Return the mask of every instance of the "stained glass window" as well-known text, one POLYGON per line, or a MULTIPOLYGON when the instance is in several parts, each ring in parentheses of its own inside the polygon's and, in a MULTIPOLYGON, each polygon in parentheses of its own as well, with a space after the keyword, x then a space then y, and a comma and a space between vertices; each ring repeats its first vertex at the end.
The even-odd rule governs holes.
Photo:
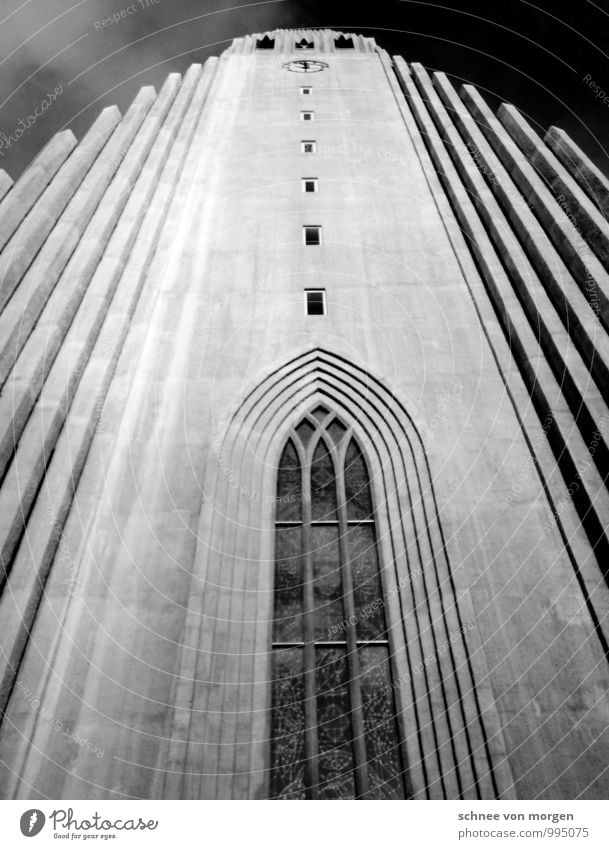
POLYGON ((274 799, 402 799, 407 797, 401 742, 399 736, 370 481, 364 456, 351 432, 329 409, 319 405, 292 430, 280 459, 277 484, 272 684, 271 794, 274 799))

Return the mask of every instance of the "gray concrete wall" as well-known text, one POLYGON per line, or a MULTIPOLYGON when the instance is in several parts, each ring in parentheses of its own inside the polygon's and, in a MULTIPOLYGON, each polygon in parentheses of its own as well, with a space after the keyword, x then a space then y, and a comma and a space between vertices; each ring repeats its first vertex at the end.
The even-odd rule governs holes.
MULTIPOLYGON (((584 362, 590 333, 601 365, 606 344, 598 317, 577 301, 573 309, 588 333, 570 364, 574 386, 566 389, 512 287, 524 267, 511 208, 493 217, 505 237, 502 250, 484 213, 505 176, 496 165, 489 178, 463 138, 463 162, 457 162, 459 125, 443 114, 414 67, 415 79, 364 39, 354 51, 334 52, 328 35, 313 54, 330 67, 314 74, 289 73, 281 64, 305 54, 256 51, 247 39, 157 98, 132 145, 151 139, 127 202, 106 242, 94 287, 80 287, 71 324, 57 328, 51 299, 41 312, 65 375, 75 369, 68 393, 16 378, 35 354, 26 346, 7 377, 7 391, 23 395, 28 427, 58 419, 47 444, 56 450, 46 468, 35 436, 8 451, 3 496, 14 511, 27 498, 26 526, 16 518, 7 530, 6 583, 0 604, 5 714, 0 735, 1 787, 10 797, 118 798, 168 796, 239 798, 266 795, 269 605, 272 584, 272 477, 286 423, 324 396, 369 434, 368 454, 384 533, 385 588, 401 583, 406 608, 426 616, 430 635, 447 640, 465 623, 456 654, 433 665, 431 700, 420 679, 399 687, 416 797, 606 797, 607 667, 602 634, 593 628, 609 608, 609 593, 592 547, 606 518, 603 472, 595 456, 608 424, 602 368, 591 376, 584 362), (391 435, 404 466, 386 477, 394 456, 379 449, 395 397, 404 425, 391 435), (445 743, 439 757, 414 718, 413 700, 420 700, 445 743), (600 439, 590 452, 590 434, 575 427, 572 397, 584 397, 600 439), (326 288, 328 315, 305 317, 303 289, 326 288), (445 790, 425 780, 423 767, 438 759, 446 773, 445 790), (323 246, 304 247, 302 226, 322 225, 323 246), (81 366, 74 352, 89 315, 92 325, 81 366), (365 374, 386 400, 375 405, 359 384, 365 374), (407 553, 392 566, 390 545, 401 533, 407 553), (434 590, 413 582, 434 564, 434 590), (289 402, 291 361, 308 363, 291 378, 298 398, 289 402), (319 193, 302 194, 302 177, 318 178, 319 193), (258 389, 275 375, 283 381, 275 394, 258 389), (27 475, 30 495, 5 484, 27 475), (316 139, 316 155, 301 154, 302 139, 316 139), (598 510, 597 523, 581 520, 586 503, 598 510), (417 477, 414 495, 394 497, 417 477), (417 458, 407 456, 410 438, 420 446, 417 458), (299 120, 304 109, 315 111, 313 123, 299 120)), ((393 607, 397 670, 417 633, 393 607)), ((119 175, 98 201, 100 213, 116 209, 119 175)), ((558 348, 562 364, 573 341, 566 330, 558 348)), ((559 321, 548 298, 539 309, 549 322, 559 321)), ((74 278, 68 266, 54 291, 74 278)))

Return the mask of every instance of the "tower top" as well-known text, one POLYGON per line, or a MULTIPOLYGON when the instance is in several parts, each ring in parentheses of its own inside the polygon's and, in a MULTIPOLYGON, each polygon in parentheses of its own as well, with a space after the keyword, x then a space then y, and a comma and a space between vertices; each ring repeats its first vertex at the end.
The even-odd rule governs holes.
POLYGON ((305 55, 310 52, 323 53, 331 53, 352 51, 362 53, 377 53, 380 49, 374 39, 354 33, 345 33, 328 29, 279 29, 261 33, 253 34, 234 39, 231 46, 227 49, 226 53, 249 53, 264 51, 286 54, 301 53, 305 55))

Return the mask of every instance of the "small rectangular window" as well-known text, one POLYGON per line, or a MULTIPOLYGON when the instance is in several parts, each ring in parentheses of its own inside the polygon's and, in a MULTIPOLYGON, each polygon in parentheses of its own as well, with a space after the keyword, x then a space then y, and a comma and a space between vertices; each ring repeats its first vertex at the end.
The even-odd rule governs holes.
POLYGON ((310 246, 321 245, 322 241, 321 227, 316 225, 308 225, 303 227, 304 245, 310 246))
POLYGON ((308 86, 304 86, 300 88, 300 93, 303 95, 311 95, 312 93, 312 87, 308 86))
POLYGON ((301 182, 302 188, 303 193, 313 193, 318 191, 318 178, 302 178, 301 182))
POLYGON ((311 154, 316 153, 317 148, 316 147, 316 141, 310 140, 302 140, 301 143, 301 151, 304 153, 311 154))
POLYGON ((304 121, 313 121, 314 119, 314 113, 309 111, 303 111, 299 114, 301 114, 301 120, 304 121))
POLYGON ((323 289, 309 290, 305 290, 305 307, 306 315, 326 315, 326 305, 325 290, 323 289))

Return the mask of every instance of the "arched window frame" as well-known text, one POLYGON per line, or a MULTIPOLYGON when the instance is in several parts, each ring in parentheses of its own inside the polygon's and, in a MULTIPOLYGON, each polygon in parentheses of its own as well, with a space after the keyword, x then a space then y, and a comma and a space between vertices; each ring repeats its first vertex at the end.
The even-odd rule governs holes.
MULTIPOLYGON (((302 499, 298 518, 281 519, 276 505, 273 525, 275 542, 279 528, 301 527, 304 568, 302 640, 297 642, 277 641, 273 633, 272 650, 302 648, 304 656, 303 674, 305 681, 306 724, 305 733, 305 761, 307 798, 320 798, 319 751, 316 708, 317 694, 315 676, 319 670, 315 653, 320 649, 344 649, 346 666, 348 670, 349 713, 351 721, 353 752, 353 779, 357 798, 375 798, 368 773, 370 756, 367 752, 360 664, 360 650, 377 646, 385 651, 385 664, 395 731, 394 755, 401 766, 400 781, 402 794, 393 798, 405 798, 410 794, 405 765, 406 761, 398 685, 393 683, 395 675, 391 625, 387 620, 386 591, 379 538, 374 481, 370 475, 370 463, 364 452, 362 441, 351 426, 347 426, 340 415, 320 405, 301 419, 283 437, 281 457, 291 443, 297 457, 301 476, 302 499), (336 639, 321 640, 314 635, 315 601, 313 591, 315 577, 313 573, 313 529, 323 525, 335 526, 338 530, 339 569, 343 592, 341 599, 344 606, 344 634, 336 639), (383 625, 381 635, 374 639, 358 635, 358 619, 351 568, 357 555, 348 550, 349 529, 364 525, 370 527, 376 565, 375 575, 383 625), (311 484, 314 459, 322 442, 332 461, 336 491, 336 517, 328 519, 313 518, 311 484), (345 465, 352 443, 363 462, 370 506, 368 517, 350 515, 345 473, 345 465), (306 422, 314 429, 305 446, 298 432, 306 422), (343 435, 337 440, 330 435, 329 428, 338 422, 343 429, 343 435)), ((276 475, 276 492, 279 479, 276 475)))
POLYGON ((203 754, 200 744, 189 747, 185 762, 183 708, 177 708, 167 747, 160 755, 159 768, 179 758, 185 769, 162 778, 165 786, 184 796, 184 782, 195 776, 187 798, 268 798, 270 794, 271 670, 275 531, 273 525, 277 466, 291 423, 318 403, 332 407, 345 423, 350 421, 367 464, 378 522, 377 531, 392 650, 392 667, 410 794, 413 799, 517 798, 497 705, 488 687, 488 667, 468 592, 459 585, 445 538, 421 430, 424 426, 409 413, 405 398, 349 357, 317 347, 271 364, 262 380, 257 379, 243 391, 239 404, 219 425, 205 473, 203 492, 215 494, 202 502, 199 542, 193 568, 195 579, 185 626, 187 634, 197 634, 205 617, 224 625, 220 646, 196 652, 187 647, 179 668, 184 691, 175 704, 214 698, 215 711, 222 711, 222 691, 197 672, 192 656, 223 664, 230 646, 230 678, 225 688, 228 706, 222 723, 205 724, 203 711, 192 711, 192 728, 208 740, 203 754), (218 618, 219 593, 206 591, 209 586, 224 589, 223 610, 234 595, 232 574, 248 601, 218 618), (210 757, 223 765, 221 776, 209 767, 210 757), (226 723, 231 723, 234 745, 227 745, 226 723), (436 661, 427 667, 424 658, 432 656, 436 661))

